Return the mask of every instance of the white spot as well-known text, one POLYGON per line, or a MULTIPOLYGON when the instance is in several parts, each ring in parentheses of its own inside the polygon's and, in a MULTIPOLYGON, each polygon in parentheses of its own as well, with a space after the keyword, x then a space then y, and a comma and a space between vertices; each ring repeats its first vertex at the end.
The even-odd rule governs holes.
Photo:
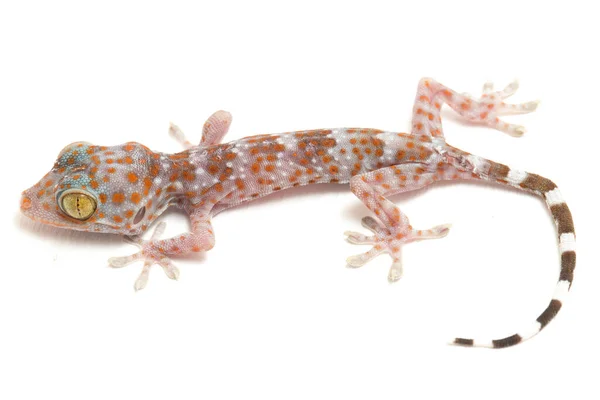
POLYGON ((215 178, 213 181, 214 184, 215 182, 215 184, 219 182, 219 179, 215 178))
POLYGON ((201 168, 196 169, 196 174, 200 174, 204 172, 205 171, 201 168))
POLYGON ((529 339, 530 338, 537 334, 541 329, 541 323, 537 321, 534 321, 528 328, 523 330, 518 333, 519 336, 521 336, 523 340, 529 339))
POLYGON ((226 165, 227 167, 231 168, 233 164, 231 162, 227 162, 226 165))
POLYGON ((565 280, 560 280, 557 284, 553 296, 553 298, 562 302, 566 297, 569 291, 569 287, 570 285, 569 281, 565 280))
POLYGON ((239 170, 240 172, 244 172, 246 170, 242 167, 240 167, 239 170))
POLYGON ((244 175, 243 173, 240 177, 241 179, 245 179, 246 177, 245 173, 244 175))
POLYGON ((546 193, 546 202, 549 208, 550 207, 559 204, 563 204, 564 200, 558 188, 556 188, 546 193))
POLYGON ((491 340, 479 340, 475 339, 474 342, 474 347, 482 347, 493 348, 493 342, 492 344, 491 340))
POLYGON ((316 158, 314 158, 310 161, 313 163, 316 163, 317 162, 316 158))
POLYGON ((561 253, 562 253, 566 251, 575 251, 576 246, 576 242, 574 233, 564 233, 560 235, 559 242, 559 248, 561 253))
POLYGON ((162 179, 159 177, 158 177, 154 179, 154 184, 156 185, 160 185, 162 183, 162 179))
POLYGON ((231 150, 232 153, 238 153, 239 151, 240 150, 236 147, 233 147, 231 150))
POLYGON ((164 163, 166 164, 162 164, 162 166, 164 169, 168 169, 170 168, 170 164, 164 163))
POLYGON ((478 156, 474 155, 470 155, 466 157, 468 160, 473 166, 473 172, 477 173, 483 170, 483 167, 487 165, 487 162, 482 158, 478 156))
POLYGON ((524 181, 528 174, 527 172, 523 171, 516 170, 510 169, 507 178, 508 183, 513 186, 517 186, 524 181))

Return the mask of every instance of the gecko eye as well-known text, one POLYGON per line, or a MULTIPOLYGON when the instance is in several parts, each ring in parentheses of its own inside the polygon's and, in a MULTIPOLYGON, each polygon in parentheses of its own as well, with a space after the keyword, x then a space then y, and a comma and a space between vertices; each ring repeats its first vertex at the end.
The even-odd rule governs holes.
POLYGON ((95 211, 97 206, 96 201, 89 193, 78 190, 67 190, 61 194, 58 202, 60 207, 63 212, 74 219, 83 220, 90 218, 95 211))

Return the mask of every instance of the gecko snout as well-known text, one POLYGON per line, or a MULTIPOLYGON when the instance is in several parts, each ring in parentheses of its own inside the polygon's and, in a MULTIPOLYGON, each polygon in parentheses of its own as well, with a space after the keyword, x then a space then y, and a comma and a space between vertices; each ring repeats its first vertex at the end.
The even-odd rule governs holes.
POLYGON ((20 205, 21 210, 28 210, 30 207, 31 209, 32 204, 31 200, 27 197, 26 198, 25 194, 24 192, 21 198, 20 205))

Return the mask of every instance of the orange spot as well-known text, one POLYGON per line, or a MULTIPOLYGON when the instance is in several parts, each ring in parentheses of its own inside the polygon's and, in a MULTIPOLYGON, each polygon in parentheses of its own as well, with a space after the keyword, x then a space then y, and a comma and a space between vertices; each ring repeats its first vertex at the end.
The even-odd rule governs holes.
POLYGON ((114 217, 113 215, 113 220, 117 223, 119 223, 123 221, 123 220, 120 216, 116 215, 114 217))
POLYGON ((243 181, 244 180, 238 179, 235 182, 237 187, 239 190, 243 190, 245 189, 245 185, 243 181))
POLYGON ((107 198, 106 194, 102 193, 99 194, 99 199, 102 204, 106 203, 107 199, 107 198))
POLYGON ((125 212, 125 216, 126 218, 130 218, 133 217, 133 211, 131 210, 129 210, 125 212))
POLYGON ((98 182, 96 180, 92 180, 90 183, 90 185, 93 189, 97 189, 99 186, 98 182))
POLYGON ((152 185, 152 181, 149 177, 145 177, 144 180, 144 195, 148 195, 150 189, 152 185))
POLYGON ((265 171, 270 172, 274 171, 275 167, 273 164, 269 164, 264 167, 265 169, 265 171))
POLYGON ((186 171, 183 172, 183 177, 186 181, 190 182, 194 181, 195 177, 195 173, 186 170, 186 171))
POLYGON ((138 181, 138 177, 134 172, 130 172, 127 174, 127 178, 130 183, 136 183, 138 181))
POLYGON ((107 172, 112 174, 113 173, 117 172, 115 171, 117 170, 113 167, 109 168, 108 168, 107 172))
POLYGON ((260 170, 260 165, 258 163, 254 163, 253 165, 252 163, 251 169, 253 173, 258 173, 260 170))
POLYGON ((485 119, 487 117, 488 113, 487 112, 483 112, 480 114, 480 118, 483 119, 485 119))
POLYGON ((220 183, 216 183, 214 187, 217 192, 222 192, 223 190, 223 185, 220 183))
POLYGON ((112 198, 112 202, 117 204, 122 203, 125 199, 125 197, 123 193, 117 192, 119 193, 114 193, 112 198))
POLYGON ((131 157, 127 156, 128 157, 125 157, 124 161, 126 162, 124 163, 131 164, 133 163, 133 159, 131 157))
POLYGON ((134 204, 138 204, 141 200, 141 196, 140 193, 136 192, 134 192, 133 194, 132 192, 130 199, 134 204))
POLYGON ((414 142, 410 141, 406 143, 406 147, 411 149, 415 147, 415 146, 414 142))
POLYGON ((49 187, 54 183, 53 180, 49 180, 45 183, 45 187, 49 187))

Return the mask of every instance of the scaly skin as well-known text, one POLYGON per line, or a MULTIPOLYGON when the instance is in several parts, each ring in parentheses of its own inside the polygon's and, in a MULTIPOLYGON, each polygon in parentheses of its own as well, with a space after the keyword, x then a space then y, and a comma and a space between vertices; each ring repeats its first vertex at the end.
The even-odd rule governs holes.
POLYGON ((503 339, 486 341, 458 338, 453 343, 497 348, 511 346, 538 333, 557 313, 572 282, 575 263, 575 236, 570 212, 553 182, 537 175, 511 169, 501 164, 475 156, 446 144, 439 114, 444 102, 467 120, 483 124, 513 135, 521 135, 525 128, 503 122, 498 116, 510 113, 534 111, 537 101, 514 105, 504 103, 504 99, 517 91, 516 82, 495 93, 490 83, 485 85, 482 97, 478 99, 455 92, 431 79, 420 80, 414 108, 411 133, 397 133, 371 129, 349 128, 325 129, 253 136, 222 144, 221 140, 231 125, 231 115, 224 111, 215 112, 205 123, 200 145, 194 146, 174 124, 169 131, 187 150, 174 154, 154 152, 139 143, 131 142, 111 147, 97 146, 82 142, 71 143, 61 151, 51 171, 22 195, 21 209, 28 217, 46 224, 76 230, 122 234, 141 249, 131 256, 110 258, 109 265, 120 267, 138 260, 144 261, 143 270, 135 285, 138 290, 146 285, 151 264, 159 264, 170 278, 176 279, 180 273, 169 258, 174 255, 211 250, 215 242, 210 217, 225 209, 287 188, 317 183, 349 183, 351 190, 377 217, 365 217, 362 224, 375 234, 370 236, 355 232, 345 232, 351 243, 373 245, 368 252, 347 258, 348 265, 359 267, 382 253, 389 253, 393 260, 388 279, 395 282, 402 274, 400 256, 401 246, 410 241, 443 237, 449 232, 449 224, 424 230, 413 229, 406 216, 387 198, 391 195, 420 188, 440 180, 476 179, 508 185, 543 196, 557 225, 561 257, 561 272, 554 297, 546 309, 528 329, 503 339), (191 231, 169 239, 159 239, 165 224, 159 223, 150 240, 144 241, 139 237, 170 204, 183 208, 191 220, 191 231), (84 195, 73 202, 77 219, 64 210, 62 197, 73 192, 84 195), (90 216, 84 215, 86 198, 95 208, 90 216))

